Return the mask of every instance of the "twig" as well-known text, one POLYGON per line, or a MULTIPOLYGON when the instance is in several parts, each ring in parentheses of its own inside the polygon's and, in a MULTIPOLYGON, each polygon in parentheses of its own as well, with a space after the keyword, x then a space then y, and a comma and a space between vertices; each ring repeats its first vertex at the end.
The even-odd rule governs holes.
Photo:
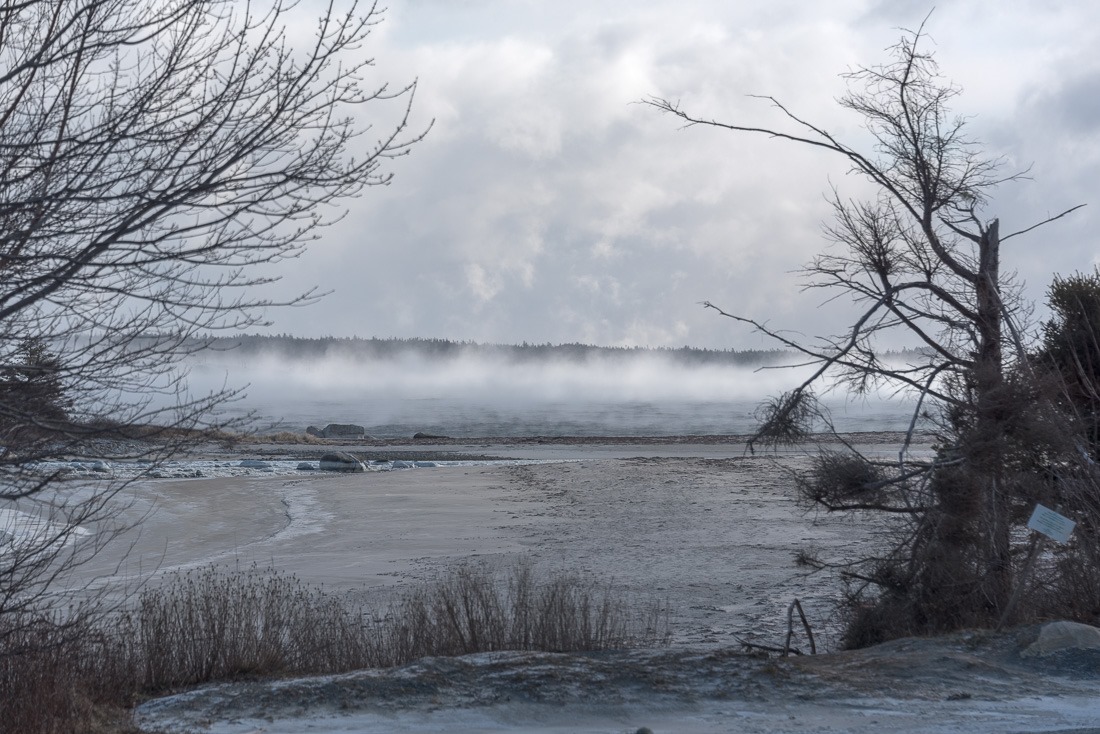
POLYGON ((757 649, 768 652, 782 653, 785 657, 788 652, 797 655, 804 654, 797 648, 792 648, 786 647, 782 648, 773 646, 750 642, 738 637, 734 637, 743 647, 751 649, 757 649))

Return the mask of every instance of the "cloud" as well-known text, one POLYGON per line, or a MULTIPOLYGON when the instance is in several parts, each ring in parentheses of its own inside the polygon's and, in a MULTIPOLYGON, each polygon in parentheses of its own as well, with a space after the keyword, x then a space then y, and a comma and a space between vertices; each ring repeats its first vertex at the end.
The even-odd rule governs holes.
MULTIPOLYGON (((919 6, 855 0, 820 3, 730 3, 717 0, 614 2, 429 2, 396 2, 374 49, 380 75, 418 79, 417 120, 437 119, 430 136, 407 158, 392 162, 397 179, 388 189, 368 191, 286 277, 286 290, 317 284, 336 293, 314 309, 276 313, 274 330, 310 334, 321 325, 335 334, 444 337, 499 342, 587 341, 608 344, 761 346, 757 337, 697 305, 703 300, 809 332, 837 332, 844 309, 818 309, 821 293, 801 294, 795 270, 825 245, 820 226, 831 214, 824 195, 833 184, 852 198, 869 192, 840 159, 780 141, 701 128, 685 129, 637 101, 651 94, 671 97, 706 116, 761 125, 788 125, 770 104, 746 94, 774 94, 798 114, 857 146, 868 143, 860 121, 834 104, 844 87, 841 71, 882 60, 900 25, 915 27, 927 11, 919 6)), ((1036 2, 995 4, 985 1, 947 5, 934 11, 928 24, 944 74, 964 87, 958 108, 991 151, 1022 167, 1034 161, 1035 184, 1006 186, 994 209, 1014 221, 1029 222, 1094 195, 1097 170, 1095 46, 1100 11, 1074 4, 1051 9, 1036 2)), ((1039 298, 1052 268, 1084 268, 1095 253, 1091 212, 1027 240, 1057 247, 1015 246, 1005 253, 1006 268, 1019 268, 1039 298)))

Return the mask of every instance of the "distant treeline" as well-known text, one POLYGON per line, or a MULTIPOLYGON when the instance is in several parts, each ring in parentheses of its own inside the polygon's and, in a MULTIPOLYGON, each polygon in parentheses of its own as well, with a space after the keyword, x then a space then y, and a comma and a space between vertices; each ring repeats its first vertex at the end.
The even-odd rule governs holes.
MULTIPOLYGON (((294 360, 315 360, 331 357, 363 359, 391 359, 411 355, 432 359, 450 359, 468 356, 497 358, 515 362, 528 361, 584 361, 592 359, 625 359, 647 355, 658 355, 679 363, 692 365, 721 364, 744 366, 762 366, 794 362, 798 359, 795 353, 779 349, 761 350, 713 350, 686 346, 674 348, 624 347, 607 347, 575 343, 503 345, 429 338, 377 338, 335 337, 305 338, 286 335, 246 335, 231 337, 212 337, 207 341, 212 349, 233 351, 238 355, 260 354, 281 356, 294 360)), ((896 352, 900 359, 907 353, 896 352)))

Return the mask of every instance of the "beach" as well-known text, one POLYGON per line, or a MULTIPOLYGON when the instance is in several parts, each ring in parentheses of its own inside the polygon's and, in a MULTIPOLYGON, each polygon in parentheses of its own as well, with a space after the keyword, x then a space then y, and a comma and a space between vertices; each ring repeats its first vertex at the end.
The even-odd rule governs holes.
MULTIPOLYGON (((329 731, 633 731, 644 725, 656 732, 695 732, 740 731, 878 731, 877 716, 887 716, 895 731, 1077 731, 1092 718, 1089 688, 986 662, 984 678, 967 685, 966 665, 983 658, 962 641, 944 642, 938 656, 925 650, 900 680, 897 665, 883 677, 834 655, 768 661, 745 653, 742 642, 782 647, 791 601, 800 600, 821 651, 835 648, 842 621, 834 604, 842 587, 834 574, 810 571, 795 560, 799 550, 836 562, 880 544, 883 530, 873 518, 827 516, 798 504, 790 471, 803 467, 816 448, 805 447, 776 454, 748 453, 741 441, 679 438, 650 440, 436 441, 427 445, 343 446, 361 456, 421 456, 442 465, 354 474, 266 475, 140 482, 133 488, 127 513, 144 517, 140 534, 129 539, 124 560, 106 553, 95 560, 101 575, 119 567, 117 579, 129 581, 212 564, 270 566, 367 606, 464 563, 503 568, 522 561, 547 572, 567 571, 611 585, 628 599, 658 600, 669 610, 670 644, 667 648, 576 656, 541 653, 504 653, 425 661, 394 671, 373 671, 294 682, 229 684, 144 704, 139 719, 150 731, 254 732, 329 731), (423 681, 414 693, 378 695, 392 679, 423 681), (970 654, 971 662, 958 660, 958 677, 945 677, 944 659, 970 654), (846 665, 861 674, 837 674, 846 665)), ((305 456, 318 447, 257 446, 250 449, 257 457, 305 456)), ((897 436, 866 436, 861 449, 896 456, 897 436)), ((800 625, 794 646, 808 647, 800 625)), ((1006 641, 988 643, 1004 657, 1006 641)))
MULTIPOLYGON (((695 645, 735 645, 737 638, 775 638, 786 626, 786 607, 798 597, 826 643, 837 626, 833 606, 838 581, 827 573, 812 573, 795 563, 796 553, 808 549, 833 560, 874 542, 879 531, 870 521, 811 513, 796 501, 789 473, 807 460, 805 451, 750 454, 740 442, 634 440, 630 442, 587 440, 416 446, 342 446, 361 455, 447 457, 461 465, 350 474, 317 473, 153 480, 137 483, 127 494, 124 520, 140 524, 140 530, 100 555, 87 571, 132 581, 212 564, 271 566, 306 581, 367 602, 392 588, 429 580, 462 562, 505 566, 523 561, 547 571, 567 571, 613 584, 625 594, 657 597, 671 609, 674 642, 695 645)), ((265 447, 257 456, 307 455, 317 447, 265 447)))

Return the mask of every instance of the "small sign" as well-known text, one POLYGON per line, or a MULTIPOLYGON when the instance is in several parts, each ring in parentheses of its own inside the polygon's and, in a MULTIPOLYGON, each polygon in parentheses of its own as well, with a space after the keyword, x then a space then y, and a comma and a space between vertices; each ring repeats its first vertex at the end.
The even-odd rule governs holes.
POLYGON ((1031 529, 1043 534, 1062 544, 1068 543, 1070 537, 1075 527, 1076 523, 1070 519, 1038 503, 1027 525, 1031 529))

